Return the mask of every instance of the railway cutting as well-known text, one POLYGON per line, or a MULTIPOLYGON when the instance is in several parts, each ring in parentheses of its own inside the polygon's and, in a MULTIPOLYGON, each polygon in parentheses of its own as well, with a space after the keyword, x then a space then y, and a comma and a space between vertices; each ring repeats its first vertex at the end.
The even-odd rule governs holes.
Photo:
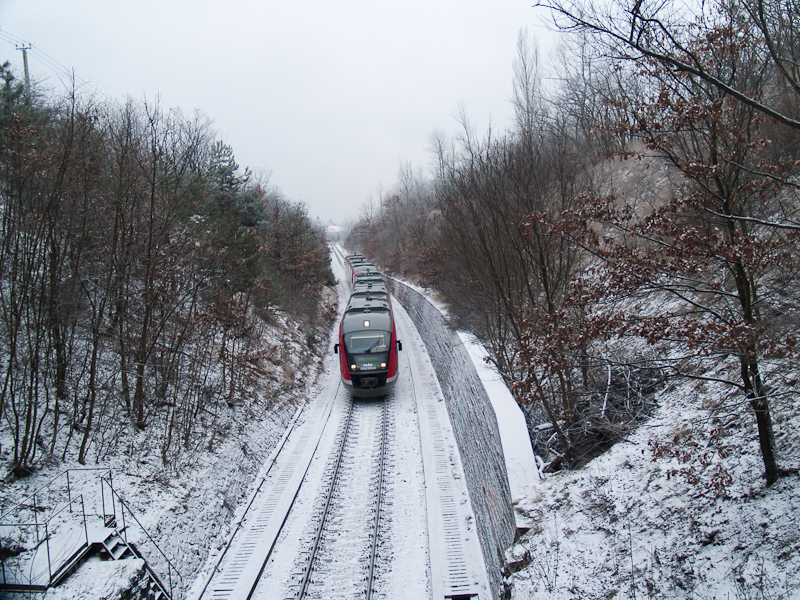
MULTIPOLYGON (((439 384, 424 345, 409 316, 396 304, 394 321, 407 349, 399 354, 396 384, 385 396, 355 399, 341 382, 339 357, 330 354, 320 394, 310 401, 269 462, 247 506, 234 525, 229 541, 207 567, 203 585, 195 584, 188 598, 203 599, 362 599, 366 598, 490 600, 490 592, 461 462, 439 384)), ((334 260, 339 276, 346 263, 334 260)), ((350 291, 341 285, 340 298, 346 299, 350 291)))

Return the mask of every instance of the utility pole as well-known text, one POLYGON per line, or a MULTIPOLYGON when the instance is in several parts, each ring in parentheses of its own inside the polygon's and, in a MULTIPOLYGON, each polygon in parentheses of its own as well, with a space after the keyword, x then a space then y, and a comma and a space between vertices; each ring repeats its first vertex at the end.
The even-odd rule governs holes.
POLYGON ((23 55, 24 74, 25 80, 25 86, 26 96, 29 101, 30 99, 30 87, 29 72, 27 54, 27 50, 31 49, 32 46, 29 44, 26 45, 17 45, 16 48, 22 51, 23 55))

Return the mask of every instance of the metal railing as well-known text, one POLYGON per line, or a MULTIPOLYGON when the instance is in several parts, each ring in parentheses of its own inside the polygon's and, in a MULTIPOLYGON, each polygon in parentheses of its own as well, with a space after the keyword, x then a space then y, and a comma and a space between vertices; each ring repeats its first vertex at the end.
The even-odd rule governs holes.
MULTIPOLYGON (((40 506, 42 497, 46 497, 55 493, 62 496, 65 491, 70 503, 72 499, 72 495, 70 475, 75 478, 76 474, 84 472, 107 472, 111 481, 111 469, 106 467, 87 467, 85 468, 78 468, 68 469, 56 475, 50 480, 26 496, 19 502, 0 515, 0 522, 5 522, 13 514, 24 508, 34 508, 35 512, 43 510, 40 506), (60 484, 61 487, 55 487, 54 484, 60 484)), ((106 509, 106 502, 101 484, 100 492, 102 505, 104 512, 106 509)), ((113 515, 113 503, 111 509, 113 515)))
POLYGON ((173 597, 174 587, 182 576, 136 517, 131 508, 114 487, 112 470, 107 468, 66 469, 0 515, 0 589, 14 589, 43 590, 56 583, 75 566, 82 556, 88 553, 92 544, 103 540, 90 540, 89 529, 97 527, 102 531, 115 530, 134 555, 144 560, 149 575, 167 596, 173 597), (80 485, 83 492, 76 495, 77 480, 86 472, 94 472, 99 491, 87 497, 86 492, 92 492, 92 485, 80 485), (134 523, 143 537, 129 536, 129 530, 134 523), (158 574, 166 569, 167 588, 158 574), (166 564, 165 569, 155 569, 155 563, 166 564), (61 502, 66 494, 66 503, 61 502))
POLYGON ((181 574, 164 553, 137 518, 132 510, 117 491, 113 487, 110 472, 108 484, 115 506, 119 505, 122 527, 118 531, 124 542, 138 558, 144 559, 148 570, 155 581, 171 599, 174 595, 174 586, 178 582, 172 578, 174 573, 182 582, 183 578, 181 574), (142 548, 150 548, 151 545, 166 565, 166 572, 168 584, 168 589, 164 584, 159 573, 154 567, 155 561, 147 555, 152 554, 153 549, 143 553, 142 548), (126 512, 146 538, 145 543, 128 541, 128 533, 130 523, 126 516, 126 512))
POLYGON ((5 534, 0 540, 0 547, 3 551, 3 559, 0 563, 0 584, 13 587, 27 587, 46 590, 58 573, 60 566, 68 564, 72 558, 88 547, 88 532, 85 521, 85 509, 82 496, 78 496, 70 502, 56 511, 47 520, 9 524, 0 522, 0 534, 5 534), (73 512, 73 505, 80 505, 81 519, 73 535, 58 538, 57 534, 64 526, 63 511, 73 512), (17 535, 7 534, 11 526, 17 535), (25 543, 31 547, 24 551, 21 543, 25 543), (39 554, 44 547, 44 555, 39 554))
MULTIPOLYGON (((39 589, 46 589, 72 561, 89 547, 86 501, 83 493, 73 497, 69 472, 109 470, 108 469, 88 468, 69 470, 61 473, 26 496, 0 516, 0 586, 39 589), (68 499, 66 503, 61 503, 65 490, 68 499), (43 518, 45 511, 49 516, 43 518)), ((101 483, 100 498, 101 513, 106 513, 106 502, 101 483)))

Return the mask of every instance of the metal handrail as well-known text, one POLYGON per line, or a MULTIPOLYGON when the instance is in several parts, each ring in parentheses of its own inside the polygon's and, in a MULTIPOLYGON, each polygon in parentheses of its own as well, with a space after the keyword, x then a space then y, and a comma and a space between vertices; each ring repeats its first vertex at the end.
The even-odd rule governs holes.
MULTIPOLYGON (((97 471, 108 471, 109 482, 112 477, 112 472, 110 467, 86 467, 84 468, 78 468, 68 469, 63 473, 66 475, 68 499, 71 499, 71 488, 69 476, 70 472, 97 471)), ((105 497, 103 488, 101 484, 101 503, 105 517, 105 497)), ((112 498, 112 513, 113 511, 113 496, 112 498)), ((100 477, 101 481, 103 480, 102 474, 100 477)))
MULTIPOLYGON (((88 530, 86 522, 85 504, 82 493, 54 512, 45 520, 40 522, 36 518, 34 522, 26 523, 28 522, 6 523, 0 522, 0 527, 34 527, 36 533, 37 549, 41 544, 43 540, 45 544, 47 561, 47 585, 50 584, 53 578, 53 569, 50 545, 50 523, 61 513, 69 508, 70 514, 72 511, 72 504, 80 501, 82 518, 84 533, 84 542, 88 547, 88 530), (40 540, 39 533, 40 527, 44 527, 44 538, 40 540)), ((2 575, 4 584, 6 582, 5 561, 3 561, 2 575)), ((34 575, 30 574, 27 579, 30 584, 34 579, 34 575)), ((31 567, 34 565, 32 560, 31 567)))
POLYGON ((183 577, 179 570, 175 567, 139 521, 130 507, 126 503, 120 494, 114 488, 110 481, 109 484, 112 495, 112 500, 115 495, 122 508, 122 520, 123 526, 121 532, 126 545, 132 549, 136 554, 140 553, 128 543, 127 534, 127 527, 125 523, 125 513, 124 509, 127 509, 131 516, 139 527, 156 549, 161 555, 169 566, 168 573, 170 592, 171 597, 173 594, 172 569, 177 574, 181 581, 183 581, 183 577))
POLYGON ((66 477, 68 498, 71 502, 71 494, 69 476, 69 472, 92 471, 108 471, 111 475, 111 469, 108 467, 88 467, 84 468, 73 468, 60 472, 46 483, 37 488, 32 492, 22 498, 21 501, 7 509, 4 513, 0 514, 0 522, 12 512, 19 508, 23 507, 28 500, 33 500, 35 508, 35 498, 42 490, 50 488, 51 484, 58 479, 66 477))
MULTIPOLYGON (((147 538, 161 555, 168 566, 167 573, 169 584, 169 595, 173 596, 173 569, 182 582, 183 576, 150 535, 121 496, 114 488, 112 470, 107 467, 89 467, 85 468, 66 469, 26 496, 19 502, 0 515, 0 527, 34 527, 37 547, 44 541, 47 552, 47 570, 48 577, 47 586, 51 583, 53 577, 52 560, 50 553, 50 532, 48 526, 53 519, 67 509, 72 513, 74 504, 80 500, 85 542, 88 547, 88 532, 86 510, 83 493, 72 499, 70 476, 70 472, 91 471, 108 472, 99 475, 102 517, 105 521, 107 517, 117 518, 117 500, 121 509, 122 527, 120 531, 125 543, 138 558, 143 558, 140 552, 128 542, 125 509, 133 519, 147 538), (39 521, 38 517, 39 509, 37 501, 43 490, 49 490, 54 482, 62 478, 66 478, 67 503, 56 510, 45 521, 39 521), (34 522, 2 522, 4 518, 20 510, 32 510, 34 522), (108 485, 110 491, 111 513, 106 510, 106 494, 105 485, 108 485), (43 540, 39 532, 42 526, 45 530, 43 540)), ((164 586, 152 566, 147 565, 160 587, 165 591, 164 586)), ((5 561, 2 561, 2 581, 6 582, 5 561)), ((32 585, 33 575, 26 579, 32 585)))

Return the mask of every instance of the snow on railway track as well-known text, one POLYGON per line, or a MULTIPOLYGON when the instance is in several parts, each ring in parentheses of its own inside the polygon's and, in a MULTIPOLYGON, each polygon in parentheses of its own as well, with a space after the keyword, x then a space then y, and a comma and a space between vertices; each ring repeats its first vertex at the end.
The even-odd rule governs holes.
POLYGON ((215 558, 210 569, 206 569, 189 592, 189 597, 206 598, 217 600, 237 600, 250 597, 267 561, 272 553, 277 539, 294 504, 298 492, 333 411, 336 400, 345 396, 345 392, 337 385, 328 388, 306 412, 302 426, 296 425, 289 430, 268 464, 258 486, 233 529, 233 533, 219 556, 215 558))
POLYGON ((424 466, 427 522, 432 590, 429 597, 437 600, 445 598, 487 600, 492 596, 466 484, 463 466, 438 380, 424 344, 411 319, 403 308, 396 303, 395 316, 399 333, 403 338, 408 371, 403 380, 407 385, 394 392, 410 396, 416 406, 421 450, 424 466))
POLYGON ((316 527, 313 544, 305 560, 306 568, 295 598, 371 598, 376 577, 375 562, 381 531, 381 513, 387 437, 387 425, 390 403, 386 398, 376 401, 352 401, 340 435, 339 451, 332 459, 329 478, 330 484, 321 503, 322 513, 315 519, 316 527))
POLYGON ((366 598, 373 597, 405 599, 431 598, 424 478, 419 443, 419 433, 413 396, 402 398, 392 394, 384 400, 365 400, 337 399, 335 410, 323 434, 303 484, 252 597, 256 599, 323 598, 366 598), (329 515, 322 524, 322 516, 334 476, 334 466, 339 461, 339 480, 330 499, 329 515), (383 470, 380 468, 382 413, 384 405, 387 411, 383 470), (341 459, 338 452, 345 437, 346 414, 351 405, 355 410, 341 459), (312 549, 317 535, 320 539, 318 552, 312 559, 312 549), (307 590, 301 585, 310 564, 307 590), (373 581, 370 585, 369 565, 374 564, 373 581))

